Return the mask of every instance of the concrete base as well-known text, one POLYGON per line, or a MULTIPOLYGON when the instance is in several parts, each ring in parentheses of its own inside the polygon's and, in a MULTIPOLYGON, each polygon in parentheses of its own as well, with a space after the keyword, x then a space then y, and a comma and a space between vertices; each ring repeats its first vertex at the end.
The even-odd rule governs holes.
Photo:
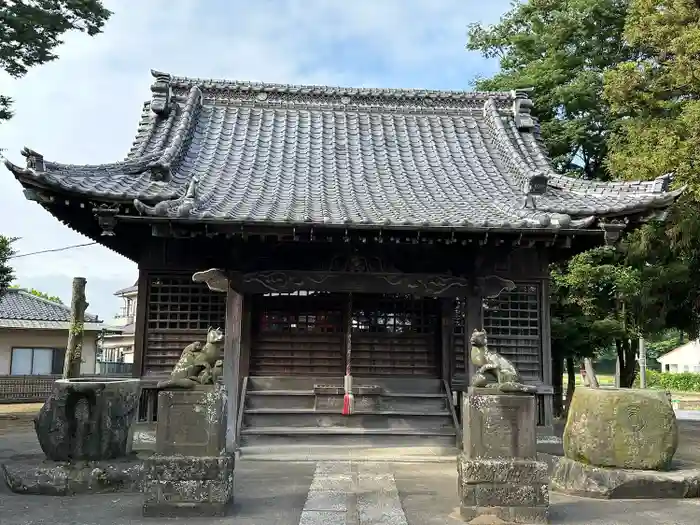
POLYGON ((145 460, 143 488, 144 496, 143 515, 147 517, 183 517, 220 516, 225 515, 233 500, 234 460, 233 456, 205 457, 165 456, 155 455, 145 460))
POLYGON ((2 471, 5 482, 11 491, 20 494, 60 496, 70 496, 75 494, 121 492, 140 492, 143 463, 134 457, 129 459, 106 461, 67 463, 39 459, 2 464, 2 471))
POLYGON ((566 458, 561 458, 555 466, 551 479, 551 488, 555 491, 577 496, 604 499, 655 499, 666 498, 671 499, 694 498, 700 497, 700 469, 682 469, 667 471, 626 470, 591 466, 566 458))
POLYGON ((460 513, 463 519, 472 520, 480 516, 494 516, 502 520, 514 523, 548 523, 549 511, 549 497, 547 465, 539 461, 520 459, 493 459, 487 460, 469 459, 461 455, 458 460, 458 492, 460 499, 460 513))

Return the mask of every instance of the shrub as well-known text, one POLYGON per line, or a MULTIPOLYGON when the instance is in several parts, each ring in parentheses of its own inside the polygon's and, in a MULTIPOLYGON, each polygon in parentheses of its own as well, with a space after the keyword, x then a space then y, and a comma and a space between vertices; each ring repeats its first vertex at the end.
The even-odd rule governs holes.
MULTIPOLYGON (((647 387, 680 392, 700 392, 700 373, 692 373, 688 372, 680 373, 674 373, 660 372, 651 370, 647 370, 646 377, 647 383, 647 387)), ((634 386, 639 388, 639 379, 638 375, 634 386)))

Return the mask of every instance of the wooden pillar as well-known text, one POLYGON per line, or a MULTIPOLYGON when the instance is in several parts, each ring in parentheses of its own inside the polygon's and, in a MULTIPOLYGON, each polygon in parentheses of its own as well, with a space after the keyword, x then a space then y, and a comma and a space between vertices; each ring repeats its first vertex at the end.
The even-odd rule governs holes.
POLYGON ((234 454, 237 447, 236 438, 238 433, 237 425, 240 400, 240 368, 241 346, 243 299, 243 295, 229 287, 227 291, 226 304, 226 315, 224 357, 224 383, 227 392, 226 417, 227 424, 226 433, 226 451, 230 454, 234 454))
POLYGON ((132 375, 135 379, 144 376, 144 359, 147 346, 146 342, 147 336, 147 317, 149 306, 149 289, 150 283, 149 274, 147 270, 140 268, 137 284, 137 295, 134 339, 134 358, 132 370, 132 375))
POLYGON ((441 312, 441 349, 442 377, 451 387, 454 373, 454 358, 453 354, 454 350, 453 335, 454 309, 454 299, 450 298, 440 298, 441 312))
POLYGON ((465 327, 465 363, 466 383, 469 384, 475 371, 474 365, 471 360, 471 335, 474 329, 483 329, 483 324, 482 307, 483 299, 480 295, 474 294, 467 297, 467 307, 465 327))
MULTIPOLYGON (((541 340, 542 362, 542 380, 545 386, 551 389, 553 385, 552 370, 551 335, 550 304, 550 284, 549 277, 542 280, 540 300, 541 316, 541 340)), ((543 426, 547 428, 551 428, 553 424, 553 399, 552 395, 544 394, 543 399, 544 403, 543 426)))

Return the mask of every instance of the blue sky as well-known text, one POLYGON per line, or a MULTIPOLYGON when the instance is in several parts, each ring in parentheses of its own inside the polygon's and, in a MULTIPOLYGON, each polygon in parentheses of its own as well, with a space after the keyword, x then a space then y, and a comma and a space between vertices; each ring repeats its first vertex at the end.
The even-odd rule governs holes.
MULTIPOLYGON (((357 87, 392 87, 470 90, 472 79, 495 72, 497 64, 465 50, 467 26, 472 22, 495 23, 509 8, 510 0, 479 2, 468 0, 259 0, 250 3, 239 0, 156 0, 128 2, 114 0, 104 2, 115 13, 100 36, 69 35, 58 51, 58 61, 32 69, 26 77, 16 81, 0 74, 0 93, 14 97, 15 118, 0 126, 0 144, 8 158, 22 165, 20 150, 24 145, 41 152, 46 159, 69 163, 96 163, 117 161, 125 155, 134 136, 142 103, 150 98, 151 68, 183 76, 291 83, 343 85, 357 87)), ((57 295, 68 301, 72 276, 87 277, 90 310, 109 320, 119 305, 112 292, 132 284, 138 275, 135 264, 98 245, 63 252, 22 258, 14 261, 19 284, 57 295)), ((21 253, 87 242, 85 238, 59 223, 38 205, 25 200, 20 187, 8 171, 0 167, 0 234, 22 237, 16 246, 21 253)))

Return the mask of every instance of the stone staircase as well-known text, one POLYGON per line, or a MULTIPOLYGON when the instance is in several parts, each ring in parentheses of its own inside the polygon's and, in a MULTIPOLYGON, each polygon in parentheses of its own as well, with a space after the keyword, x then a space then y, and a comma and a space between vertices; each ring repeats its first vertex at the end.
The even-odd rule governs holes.
POLYGON ((355 413, 349 417, 341 415, 343 399, 342 378, 249 377, 247 384, 240 438, 240 458, 251 460, 319 461, 326 460, 415 461, 454 461, 457 453, 455 424, 450 409, 450 401, 441 380, 417 378, 392 379, 374 378, 370 379, 354 378, 355 413))

